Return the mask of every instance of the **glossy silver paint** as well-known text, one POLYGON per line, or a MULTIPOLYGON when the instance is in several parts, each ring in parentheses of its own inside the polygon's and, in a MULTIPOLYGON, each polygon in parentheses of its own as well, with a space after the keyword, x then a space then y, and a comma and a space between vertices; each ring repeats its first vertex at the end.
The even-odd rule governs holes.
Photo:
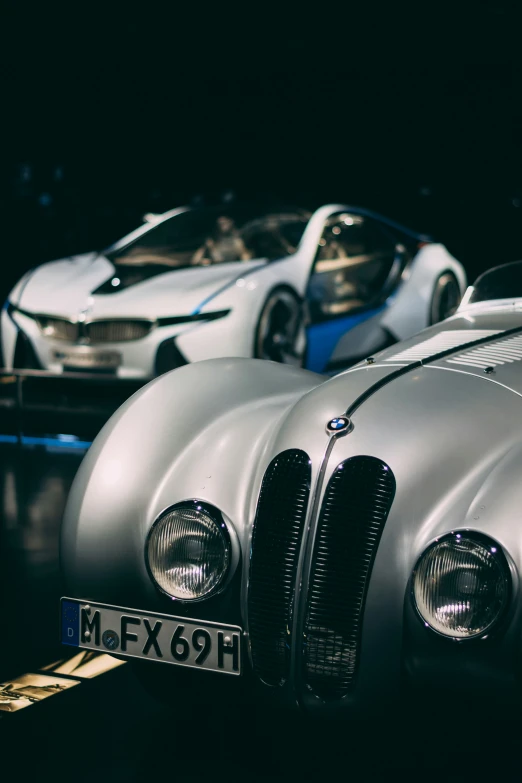
MULTIPOLYGON (((300 652, 294 643, 292 676, 276 695, 282 700, 325 711, 343 710, 352 715, 397 697, 404 667, 410 681, 492 687, 508 695, 522 672, 522 607, 519 595, 519 574, 522 567, 521 505, 522 499, 522 362, 499 363, 490 375, 481 368, 453 364, 450 360, 474 348, 476 339, 491 347, 522 331, 522 311, 518 303, 509 308, 468 307, 438 325, 329 380, 296 368, 248 359, 211 360, 184 367, 152 382, 127 402, 102 430, 81 466, 69 500, 62 534, 62 560, 70 596, 117 605, 132 605, 143 611, 169 611, 145 570, 144 545, 149 529, 164 508, 194 497, 218 507, 236 534, 243 568, 241 595, 216 598, 205 618, 217 622, 238 622, 248 632, 246 605, 250 537, 263 474, 273 457, 286 449, 303 449, 311 458, 312 486, 306 529, 308 548, 303 546, 299 568, 301 577, 294 607, 294 631, 302 623, 312 544, 320 505, 328 479, 342 461, 357 454, 377 457, 391 467, 396 480, 396 493, 377 553, 366 598, 358 675, 353 692, 335 705, 325 704, 299 685, 300 652), (489 535, 501 545, 510 563, 514 595, 504 623, 491 638, 469 643, 474 654, 464 655, 460 644, 437 637, 424 626, 411 606, 410 577, 418 557, 436 537, 456 529, 470 529, 489 535), (440 334, 436 344, 445 344, 445 332, 463 332, 443 353, 426 355, 422 344, 440 334), (348 414, 352 426, 334 435, 325 427, 331 418, 348 414), (399 362, 397 354, 415 346, 423 358, 399 362), (443 644, 444 666, 439 662, 443 644)), ((171 602, 171 613, 179 615, 180 602, 171 602)))

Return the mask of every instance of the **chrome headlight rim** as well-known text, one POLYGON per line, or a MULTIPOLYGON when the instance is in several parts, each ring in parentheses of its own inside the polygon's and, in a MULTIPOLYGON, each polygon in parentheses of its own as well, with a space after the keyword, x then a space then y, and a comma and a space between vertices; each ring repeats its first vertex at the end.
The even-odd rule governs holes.
POLYGON ((511 606, 515 587, 516 570, 511 559, 501 544, 494 538, 482 532, 470 528, 454 529, 438 536, 425 547, 417 558, 410 579, 410 599, 417 617, 427 632, 452 643, 475 643, 495 635, 502 627, 511 606), (480 632, 466 637, 457 637, 446 634, 431 625, 422 614, 417 604, 415 593, 415 576, 420 565, 426 555, 437 546, 447 540, 466 538, 486 548, 494 548, 495 559, 499 562, 502 572, 505 591, 502 605, 496 616, 487 627, 480 632))
POLYGON ((147 534, 144 550, 145 565, 150 579, 156 589, 170 600, 182 605, 190 605, 211 599, 223 592, 229 584, 236 568, 238 556, 235 538, 231 534, 230 528, 221 512, 218 508, 207 502, 192 498, 177 503, 167 507, 157 515, 147 534), (197 510, 207 515, 220 529, 225 541, 226 548, 228 552, 228 563, 215 586, 210 591, 199 597, 193 598, 181 598, 174 596, 167 591, 158 583, 151 570, 149 558, 149 546, 153 532, 166 516, 179 509, 197 510))

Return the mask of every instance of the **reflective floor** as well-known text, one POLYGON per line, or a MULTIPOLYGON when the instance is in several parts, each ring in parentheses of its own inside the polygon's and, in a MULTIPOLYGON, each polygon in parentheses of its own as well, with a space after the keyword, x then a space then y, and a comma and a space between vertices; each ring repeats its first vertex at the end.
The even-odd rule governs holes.
POLYGON ((44 665, 62 654, 57 639, 57 603, 61 593, 59 562, 59 528, 69 488, 85 452, 62 445, 52 447, 39 445, 23 446, 0 443, 0 608, 9 643, 0 646, 0 680, 44 665))
POLYGON ((483 780, 510 774, 520 778, 518 752, 521 725, 518 715, 492 715, 491 710, 470 718, 459 701, 421 701, 412 709, 399 704, 386 716, 359 723, 316 725, 299 716, 262 709, 232 707, 226 703, 203 707, 175 702, 160 706, 143 691, 128 664, 108 666, 83 658, 79 669, 70 648, 63 648, 57 643, 58 601, 62 591, 59 568, 59 526, 70 485, 85 453, 77 444, 17 445, 3 442, 0 448, 0 684, 15 678, 17 685, 0 686, 0 781, 39 780, 110 783, 156 780, 161 776, 173 781, 372 780, 483 780), (70 659, 50 669, 49 665, 65 657, 70 659))

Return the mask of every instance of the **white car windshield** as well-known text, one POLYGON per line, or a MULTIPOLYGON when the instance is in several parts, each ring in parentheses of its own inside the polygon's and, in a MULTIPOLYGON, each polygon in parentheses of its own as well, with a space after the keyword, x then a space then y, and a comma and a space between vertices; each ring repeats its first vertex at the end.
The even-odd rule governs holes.
POLYGON ((225 207, 188 210, 154 225, 133 241, 123 247, 117 244, 103 253, 117 267, 141 267, 158 266, 182 269, 197 266, 207 266, 220 263, 242 262, 254 259, 264 259, 271 261, 287 256, 295 252, 309 218, 308 214, 300 210, 289 210, 258 212, 225 207))

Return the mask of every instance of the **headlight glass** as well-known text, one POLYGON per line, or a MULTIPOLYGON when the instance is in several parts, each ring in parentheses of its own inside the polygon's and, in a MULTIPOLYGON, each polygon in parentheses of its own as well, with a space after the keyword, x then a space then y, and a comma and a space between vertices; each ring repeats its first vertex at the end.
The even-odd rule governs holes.
POLYGON ((413 588, 414 600, 418 611, 425 623, 440 634, 456 639, 466 639, 484 635, 498 620, 508 601, 510 590, 510 578, 508 564, 500 546, 483 535, 463 532, 451 534, 440 539, 425 551, 419 560, 413 574, 413 588))
MULTIPOLYGON (((41 332, 45 336, 60 340, 66 340, 70 342, 75 342, 78 338, 78 325, 72 322, 63 319, 40 316, 34 318, 41 332)), ((26 315, 33 317, 29 314, 26 315)))
POLYGON ((231 552, 230 539, 225 525, 217 513, 212 513, 199 503, 175 507, 158 519, 154 525, 149 536, 146 556, 151 575, 161 590, 173 598, 189 601, 208 597, 219 589, 226 577, 230 564, 231 552))

